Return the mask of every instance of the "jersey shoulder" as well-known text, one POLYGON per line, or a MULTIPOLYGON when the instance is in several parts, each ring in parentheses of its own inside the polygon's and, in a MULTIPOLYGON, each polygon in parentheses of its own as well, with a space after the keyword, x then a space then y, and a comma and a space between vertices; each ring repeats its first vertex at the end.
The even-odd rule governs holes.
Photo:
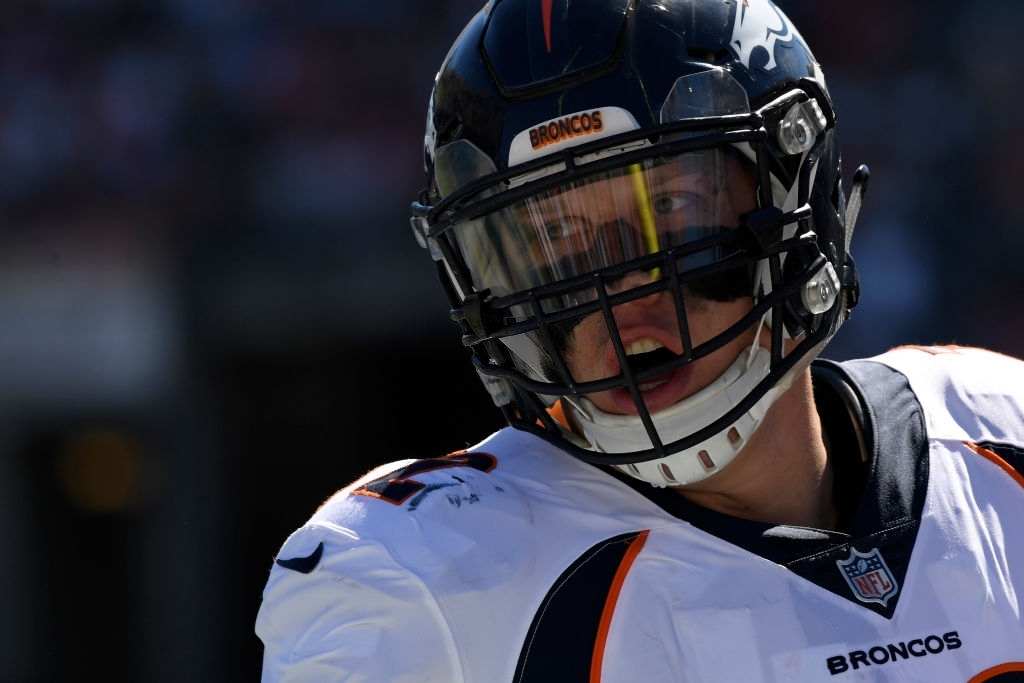
POLYGON ((556 529, 586 525, 584 519, 593 515, 606 516, 610 504, 619 510, 633 505, 645 507, 640 497, 612 477, 528 433, 506 427, 470 449, 435 458, 401 461, 381 466, 331 497, 310 520, 310 524, 345 530, 353 538, 375 541, 389 547, 402 561, 419 568, 432 567, 434 554, 450 557, 453 551, 471 545, 482 552, 506 553, 511 546, 522 552, 544 547, 548 535, 556 529))
POLYGON ((475 449, 441 458, 397 461, 379 466, 329 498, 306 523, 289 536, 274 559, 255 626, 264 647, 263 681, 310 681, 333 680, 387 680, 391 681, 462 680, 455 644, 435 594, 432 577, 446 570, 453 553, 462 552, 452 517, 471 510, 515 507, 512 495, 496 499, 504 490, 490 477, 498 462, 493 454, 475 449))
POLYGON ((308 682, 330 680, 383 680, 409 682, 423 680, 462 681, 452 636, 430 590, 421 578, 397 561, 388 546, 325 519, 315 517, 289 537, 278 554, 265 587, 255 629, 264 646, 262 681, 308 682))
POLYGON ((431 555, 447 555, 470 540, 477 546, 513 542, 516 529, 532 526, 532 499, 538 488, 551 480, 553 471, 578 470, 582 465, 573 461, 534 438, 512 429, 504 429, 471 448, 440 457, 397 461, 380 466, 338 492, 324 503, 308 523, 344 530, 354 539, 380 543, 392 550, 400 560, 421 569, 431 566, 431 555), (504 539, 498 539, 494 533, 496 523, 502 527, 504 539))
POLYGON ((497 602, 522 592, 524 583, 568 537, 586 545, 596 518, 608 524, 607 504, 615 500, 619 510, 632 504, 636 495, 617 481, 529 434, 506 428, 473 448, 440 458, 399 461, 380 466, 335 494, 283 544, 270 573, 256 630, 265 645, 264 671, 293 671, 327 660, 331 665, 308 680, 332 680, 341 671, 374 671, 370 680, 461 680, 450 619, 452 599, 465 593, 485 594, 497 602), (438 652, 433 661, 417 661, 417 653, 438 652))
POLYGON ((903 346, 869 360, 888 366, 904 375, 922 407, 929 438, 963 441, 989 441, 1024 444, 1024 361, 980 348, 953 346, 903 346))

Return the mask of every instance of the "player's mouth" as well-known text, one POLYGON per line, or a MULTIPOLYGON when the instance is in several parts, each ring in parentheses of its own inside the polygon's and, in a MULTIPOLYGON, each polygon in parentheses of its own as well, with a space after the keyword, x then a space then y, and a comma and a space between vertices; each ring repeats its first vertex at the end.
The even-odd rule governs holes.
MULTIPOLYGON (((647 328, 624 331, 622 335, 629 367, 634 376, 643 375, 644 379, 638 385, 648 410, 653 414, 675 404, 691 393, 692 363, 651 376, 651 371, 679 357, 682 352, 681 344, 675 336, 666 334, 661 329, 647 328)), ((631 392, 625 388, 611 390, 608 394, 618 413, 635 415, 639 412, 631 392)), ((619 373, 620 365, 612 348, 608 364, 614 375, 619 373)))

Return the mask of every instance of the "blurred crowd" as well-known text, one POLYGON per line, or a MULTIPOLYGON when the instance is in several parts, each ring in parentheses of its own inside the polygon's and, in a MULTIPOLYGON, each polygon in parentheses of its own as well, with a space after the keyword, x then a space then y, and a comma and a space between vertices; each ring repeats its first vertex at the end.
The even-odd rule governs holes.
MULTIPOLYGON (((0 255, 0 499, 8 505, 0 528, 12 546, 0 563, 0 579, 13 593, 0 624, 0 680, 57 680, 105 670, 104 680, 253 680, 259 670, 259 646, 250 629, 275 547, 332 491, 373 463, 464 446, 498 424, 458 345, 430 262, 410 238, 405 209, 420 187, 423 123, 434 71, 480 1, 211 0, 13 0, 0 6, 0 201, 5 237, 0 255)), ((986 3, 780 0, 823 63, 838 109, 848 175, 861 161, 871 164, 875 177, 853 249, 862 273, 863 302, 828 354, 840 358, 872 354, 899 343, 959 342, 1024 356, 1022 293, 1024 130, 1019 124, 1021 57, 1015 33, 1024 18, 1024 4, 1008 0, 986 3)))

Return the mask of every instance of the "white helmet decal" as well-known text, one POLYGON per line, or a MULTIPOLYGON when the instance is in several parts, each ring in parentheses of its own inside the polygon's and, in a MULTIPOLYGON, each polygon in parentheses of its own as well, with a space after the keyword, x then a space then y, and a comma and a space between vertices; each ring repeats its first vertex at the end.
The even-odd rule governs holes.
POLYGON ((778 42, 787 43, 792 42, 796 35, 787 18, 768 0, 737 0, 736 16, 730 46, 744 65, 749 69, 754 50, 759 47, 764 48, 770 57, 763 69, 770 71, 776 68, 775 47, 778 42))
POLYGON ((424 137, 424 147, 432 157, 436 147, 436 131, 434 121, 434 93, 432 92, 428 102, 428 108, 426 120, 426 125, 424 137))

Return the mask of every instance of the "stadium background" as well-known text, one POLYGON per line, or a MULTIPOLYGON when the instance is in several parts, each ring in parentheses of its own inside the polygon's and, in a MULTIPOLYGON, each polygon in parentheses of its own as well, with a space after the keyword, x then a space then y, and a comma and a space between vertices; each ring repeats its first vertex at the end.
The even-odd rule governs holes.
MULTIPOLYGON (((464 358, 428 259, 409 236, 405 208, 420 186, 420 151, 425 105, 436 67, 478 0, 364 2, 256 0, 11 0, 0 7, 0 202, 4 239, 0 254, 0 575, 0 680, 248 681, 258 678, 261 648, 251 629, 276 548, 328 495, 376 462, 445 453, 477 440, 500 423, 464 358)), ((1019 125, 1022 4, 1011 0, 981 3, 872 0, 845 3, 781 0, 823 62, 840 112, 848 173, 861 160, 872 164, 875 180, 854 246, 865 284, 862 305, 827 355, 839 358, 873 354, 899 343, 959 342, 1024 355, 1020 309, 1024 157, 1024 127, 1019 125)))

